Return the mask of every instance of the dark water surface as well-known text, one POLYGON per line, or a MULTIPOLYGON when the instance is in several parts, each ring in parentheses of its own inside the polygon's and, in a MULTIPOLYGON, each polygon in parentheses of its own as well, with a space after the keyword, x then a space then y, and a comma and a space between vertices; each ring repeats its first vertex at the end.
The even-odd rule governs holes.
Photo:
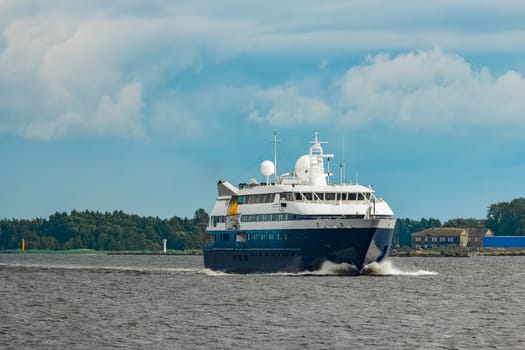
POLYGON ((375 270, 382 275, 356 276, 330 275, 330 268, 318 274, 301 275, 279 274, 253 275, 227 275, 203 270, 201 256, 5 255, 0 254, 0 348, 87 349, 112 348, 235 349, 525 349, 525 257, 415 258, 393 258, 375 270))

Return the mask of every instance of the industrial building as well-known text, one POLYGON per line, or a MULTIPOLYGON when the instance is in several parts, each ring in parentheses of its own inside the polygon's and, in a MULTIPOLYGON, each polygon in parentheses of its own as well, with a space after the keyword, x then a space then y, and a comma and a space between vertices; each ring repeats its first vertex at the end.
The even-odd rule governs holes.
POLYGON ((488 236, 483 238, 483 247, 488 248, 508 248, 525 249, 525 236, 488 236))

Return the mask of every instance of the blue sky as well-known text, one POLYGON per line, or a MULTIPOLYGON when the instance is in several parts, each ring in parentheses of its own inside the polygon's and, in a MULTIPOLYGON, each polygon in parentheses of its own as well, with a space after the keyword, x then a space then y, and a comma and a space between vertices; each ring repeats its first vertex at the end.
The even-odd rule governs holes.
POLYGON ((387 199, 398 217, 435 217, 443 220, 459 217, 485 218, 488 205, 525 196, 525 3, 521 1, 287 1, 200 1, 4 1, 0 3, 0 217, 43 218, 57 211, 83 210, 122 211, 142 215, 191 217, 197 208, 212 209, 218 178, 237 184, 258 177, 260 161, 273 158, 272 133, 277 130, 279 141, 278 171, 291 172, 296 158, 305 153, 315 130, 329 143, 324 149, 336 155, 336 166, 345 154, 347 179, 374 186, 379 196, 387 199))

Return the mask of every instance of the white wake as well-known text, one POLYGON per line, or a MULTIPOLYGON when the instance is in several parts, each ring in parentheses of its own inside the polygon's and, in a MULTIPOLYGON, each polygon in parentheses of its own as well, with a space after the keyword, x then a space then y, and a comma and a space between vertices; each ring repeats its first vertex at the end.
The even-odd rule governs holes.
MULTIPOLYGON (((279 276, 351 276, 358 275, 389 276, 423 276, 436 275, 439 273, 421 269, 412 269, 405 267, 402 268, 394 266, 390 260, 386 260, 380 263, 373 263, 366 266, 360 273, 354 265, 346 263, 337 264, 326 260, 319 269, 314 271, 290 272, 259 273, 260 275, 279 276)), ((240 275, 235 273, 229 273, 220 271, 216 271, 204 268, 198 272, 200 272, 210 276, 225 276, 240 275)))
POLYGON ((439 274, 436 272, 420 269, 409 269, 405 267, 402 268, 394 266, 392 262, 387 259, 380 263, 373 263, 368 265, 363 269, 363 273, 369 275, 390 275, 413 276, 417 276, 435 275, 439 274))

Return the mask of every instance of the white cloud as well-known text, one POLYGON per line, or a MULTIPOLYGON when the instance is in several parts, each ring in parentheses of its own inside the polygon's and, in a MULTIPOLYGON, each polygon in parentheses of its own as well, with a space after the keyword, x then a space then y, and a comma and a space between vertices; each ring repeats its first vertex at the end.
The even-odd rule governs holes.
POLYGON ((166 20, 148 21, 128 19, 109 19, 99 16, 74 22, 66 18, 46 17, 38 15, 27 19, 14 20, 8 24, 4 32, 6 47, 0 54, 0 122, 3 128, 27 137, 52 138, 73 135, 103 135, 129 137, 140 137, 145 134, 139 117, 141 107, 144 84, 157 85, 167 70, 190 66, 194 61, 194 50, 184 50, 184 45, 179 45, 180 53, 169 49, 164 57, 157 56, 170 40, 174 40, 172 35, 165 36, 160 40, 155 38, 161 33, 170 32, 166 20))
POLYGON ((414 51, 394 56, 383 54, 368 57, 366 63, 352 66, 328 91, 318 85, 295 81, 265 89, 254 89, 248 115, 250 120, 282 127, 289 127, 308 123, 333 122, 340 126, 353 128, 365 126, 376 122, 396 125, 409 128, 448 129, 460 126, 496 128, 506 130, 525 127, 525 80, 519 72, 509 71, 496 77, 486 67, 476 70, 461 56, 444 52, 440 49, 414 51))
POLYGON ((142 124, 140 118, 140 112, 142 105, 142 98, 141 85, 135 82, 126 85, 113 97, 105 95, 100 98, 97 108, 93 113, 88 115, 79 113, 75 111, 67 111, 63 113, 58 117, 53 119, 31 121, 26 127, 22 128, 21 133, 27 138, 49 139, 73 135, 112 135, 136 138, 145 136, 142 124))
POLYGON ((249 118, 254 121, 261 122, 266 122, 272 125, 281 126, 292 126, 307 123, 327 122, 331 117, 332 112, 330 106, 315 96, 305 96, 300 93, 296 87, 292 86, 286 87, 275 87, 264 90, 255 91, 256 104, 252 104, 249 108, 249 118))
MULTIPOLYGON (((269 58, 271 63, 301 59, 306 55, 320 61, 321 70, 327 72, 336 69, 336 64, 322 58, 335 57, 340 61, 346 53, 408 50, 438 46, 452 52, 500 52, 523 53, 525 46, 515 44, 522 42, 525 35, 522 18, 525 13, 525 5, 511 0, 471 8, 472 2, 443 1, 436 5, 407 0, 400 3, 382 2, 383 12, 377 13, 377 3, 357 2, 292 2, 285 5, 279 2, 248 4, 237 0, 197 3, 167 2, 92 1, 88 2, 42 1, 21 2, 17 1, 0 1, 0 130, 35 137, 49 138, 80 134, 131 137, 144 136, 145 130, 190 125, 197 133, 210 117, 210 113, 186 103, 183 96, 171 105, 165 90, 184 90, 177 87, 179 75, 188 71, 205 76, 215 63, 242 64, 244 56, 269 58), (131 86, 140 86, 135 101, 141 101, 134 107, 122 107, 127 104, 121 94, 131 86), (128 118, 114 116, 120 107, 133 111, 128 118), (497 25, 487 25, 485 19, 497 11, 497 25)), ((505 104, 498 112, 504 113, 508 122, 515 120, 521 111, 522 76, 510 72, 494 79, 491 74, 473 70, 463 58, 431 50, 395 57, 375 56, 365 65, 353 67, 341 81, 341 91, 332 90, 340 99, 307 90, 300 84, 273 82, 274 87, 253 89, 253 104, 249 111, 251 119, 282 125, 305 122, 312 123, 342 115, 348 123, 366 123, 368 118, 392 120, 409 123, 450 123, 448 119, 488 123, 488 118, 483 116, 495 110, 492 101, 505 104), (459 91, 474 99, 491 94, 490 98, 477 102, 482 116, 473 118, 473 106, 459 98, 459 91), (511 85, 519 91, 511 93, 511 85)), ((243 71, 244 67, 233 73, 243 77, 233 88, 239 90, 258 84, 265 87, 264 73, 243 71)), ((282 77, 281 82, 290 81, 293 73, 282 77)), ((303 79, 312 71, 294 79, 303 79)), ((227 81, 221 85, 235 85, 227 81)))
POLYGON ((361 125, 376 121, 395 123, 406 126, 439 127, 451 127, 457 125, 512 127, 517 126, 525 128, 525 79, 517 72, 509 71, 498 77, 493 77, 487 68, 476 71, 462 57, 436 50, 413 52, 392 57, 381 55, 370 57, 365 65, 355 66, 348 70, 340 83, 341 123, 348 125, 361 125))

